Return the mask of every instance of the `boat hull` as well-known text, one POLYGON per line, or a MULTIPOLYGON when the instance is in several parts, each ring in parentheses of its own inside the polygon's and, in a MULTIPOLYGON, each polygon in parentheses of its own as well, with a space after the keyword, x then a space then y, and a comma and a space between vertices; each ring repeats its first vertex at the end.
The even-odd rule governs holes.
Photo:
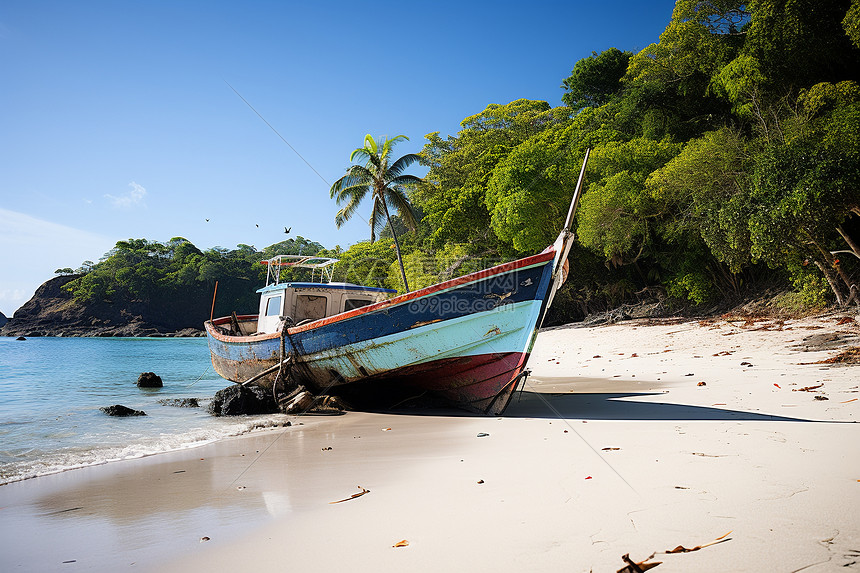
MULTIPOLYGON (((373 305, 288 329, 282 340, 280 335, 231 336, 218 332, 218 327, 231 319, 220 319, 206 324, 213 365, 221 376, 239 383, 278 363, 284 351, 294 356, 293 375, 316 393, 370 395, 382 388, 397 388, 405 393, 429 392, 465 409, 495 415, 504 411, 525 367, 539 326, 547 307, 548 295, 555 286, 554 271, 559 258, 553 248, 543 253, 410 293, 373 305)), ((257 317, 238 317, 249 321, 257 317)))

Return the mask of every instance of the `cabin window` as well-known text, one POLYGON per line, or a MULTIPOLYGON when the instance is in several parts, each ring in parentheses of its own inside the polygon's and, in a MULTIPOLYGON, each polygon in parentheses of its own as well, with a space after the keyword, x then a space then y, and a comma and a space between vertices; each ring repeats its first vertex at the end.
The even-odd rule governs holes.
POLYGON ((266 309, 265 316, 276 316, 280 315, 281 296, 276 296, 268 299, 266 309))
POLYGON ((344 303, 344 311, 348 311, 365 306, 371 304, 372 300, 362 299, 346 299, 344 303))
POLYGON ((327 298, 324 296, 302 295, 296 295, 296 307, 294 319, 297 322, 309 319, 314 320, 320 319, 326 317, 327 303, 327 298))

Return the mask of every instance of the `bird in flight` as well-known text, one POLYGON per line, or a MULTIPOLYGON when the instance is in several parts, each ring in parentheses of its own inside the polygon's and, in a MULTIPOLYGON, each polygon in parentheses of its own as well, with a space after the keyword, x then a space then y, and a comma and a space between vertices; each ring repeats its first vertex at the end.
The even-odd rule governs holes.
POLYGON ((206 218, 208 219, 205 219, 206 222, 209 222, 210 219, 206 218))
POLYGON ((259 224, 255 224, 256 227, 259 228, 259 224))
POLYGON ((291 230, 291 227, 287 228, 288 227, 284 227, 284 230, 285 234, 289 234, 291 230))

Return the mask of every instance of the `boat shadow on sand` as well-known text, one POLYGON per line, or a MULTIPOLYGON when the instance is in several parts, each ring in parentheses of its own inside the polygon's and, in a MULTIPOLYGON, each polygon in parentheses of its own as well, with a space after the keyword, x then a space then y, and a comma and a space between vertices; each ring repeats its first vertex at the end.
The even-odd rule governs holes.
POLYGON ((727 421, 796 422, 833 422, 828 420, 807 419, 715 407, 659 402, 654 402, 652 396, 667 396, 661 392, 610 392, 564 393, 538 392, 526 390, 514 396, 504 415, 513 418, 554 418, 590 420, 661 421, 727 421))
MULTIPOLYGON (((726 421, 783 422, 854 423, 850 421, 818 420, 731 409, 727 407, 716 407, 653 401, 656 396, 667 397, 666 392, 634 391, 562 393, 526 390, 516 392, 502 417, 509 418, 521 418, 632 421, 726 421)), ((458 409, 437 407, 364 408, 364 410, 393 415, 456 417, 486 417, 458 409)))

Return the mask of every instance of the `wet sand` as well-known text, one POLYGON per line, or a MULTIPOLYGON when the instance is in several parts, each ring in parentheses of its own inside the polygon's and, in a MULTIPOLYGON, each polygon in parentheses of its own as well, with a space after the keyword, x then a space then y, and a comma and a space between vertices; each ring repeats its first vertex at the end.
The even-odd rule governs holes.
POLYGON ((291 427, 252 434, 193 449, 65 472, 0 487, 0 565, 4 571, 88 570, 199 571, 436 571, 443 570, 616 571, 625 565, 620 556, 663 562, 655 571, 824 571, 860 568, 860 464, 857 418, 860 406, 860 365, 815 364, 860 343, 859 325, 827 316, 794 321, 625 323, 589 329, 568 327, 542 331, 530 362, 533 375, 502 418, 477 417, 454 410, 403 414, 356 413, 295 418, 291 427), (720 542, 692 552, 661 554, 679 546, 693 548, 720 538, 720 542))

